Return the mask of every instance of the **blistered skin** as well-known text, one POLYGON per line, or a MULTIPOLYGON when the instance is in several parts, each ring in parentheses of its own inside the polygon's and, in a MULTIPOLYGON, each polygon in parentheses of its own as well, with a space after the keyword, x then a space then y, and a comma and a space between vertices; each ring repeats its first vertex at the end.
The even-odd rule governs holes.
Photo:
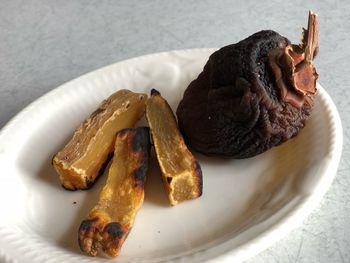
POLYGON ((197 79, 192 82, 186 90, 177 110, 179 126, 188 144, 196 150, 207 155, 237 158, 245 158, 254 156, 282 143, 295 136, 305 125, 305 121, 309 117, 312 106, 312 99, 298 107, 281 99, 279 91, 276 86, 269 62, 269 52, 274 49, 283 48, 290 44, 289 40, 275 32, 269 30, 258 32, 236 44, 229 45, 213 53, 197 79))

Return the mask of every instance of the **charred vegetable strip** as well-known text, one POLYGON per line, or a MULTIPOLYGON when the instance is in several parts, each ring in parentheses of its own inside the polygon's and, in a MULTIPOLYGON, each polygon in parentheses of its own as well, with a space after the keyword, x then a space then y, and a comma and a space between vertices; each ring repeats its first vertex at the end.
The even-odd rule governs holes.
POLYGON ((159 164, 162 172, 164 185, 165 185, 171 205, 175 205, 180 202, 201 196, 202 192, 202 174, 200 166, 186 146, 182 136, 178 129, 175 117, 170 107, 164 98, 163 99, 158 91, 152 89, 151 95, 146 104, 146 116, 150 127, 156 153, 159 164))
POLYGON ((133 127, 140 117, 144 114, 145 108, 146 94, 136 93, 126 90, 120 90, 102 102, 98 109, 76 129, 72 138, 63 149, 56 154, 53 159, 53 165, 58 173, 63 187, 70 190, 81 189, 86 189, 90 187, 108 160, 108 156, 113 152, 116 132, 124 128, 133 127))
POLYGON ((115 145, 115 153, 110 167, 108 173, 108 179, 101 193, 97 204, 82 222, 79 229, 79 243, 81 250, 92 256, 96 256, 99 249, 101 249, 111 257, 115 257, 119 255, 121 247, 133 224, 135 216, 142 204, 144 199, 144 186, 148 164, 150 146, 149 133, 149 129, 144 127, 132 129, 124 129, 117 134, 115 145))

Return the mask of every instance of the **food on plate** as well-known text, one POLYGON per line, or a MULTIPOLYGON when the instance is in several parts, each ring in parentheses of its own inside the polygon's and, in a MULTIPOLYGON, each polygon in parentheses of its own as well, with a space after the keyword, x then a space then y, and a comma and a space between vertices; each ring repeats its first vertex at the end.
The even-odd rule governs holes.
POLYGON ((108 172, 108 176, 106 184, 102 190, 97 204, 88 214, 81 224, 78 233, 78 239, 81 250, 92 256, 96 256, 100 249, 108 255, 114 258, 120 254, 121 247, 133 224, 137 212, 143 203, 144 197, 144 186, 148 167, 150 144, 149 128, 145 127, 140 127, 132 129, 124 129, 118 132, 115 143, 115 150, 111 165, 108 172))
POLYGON ((199 164, 195 159, 185 144, 182 136, 178 129, 175 117, 167 101, 161 96, 159 92, 153 89, 151 92, 151 96, 146 103, 146 117, 149 124, 157 158, 161 169, 163 182, 167 191, 171 206, 180 202, 201 196, 202 192, 202 172, 199 164))
POLYGON ((318 30, 318 16, 310 11, 307 31, 304 28, 301 44, 294 45, 286 38, 271 30, 261 31, 237 43, 222 48, 212 54, 196 80, 192 81, 186 90, 177 110, 179 126, 188 145, 199 152, 209 155, 236 158, 245 158, 254 156, 282 143, 295 136, 304 127, 313 107, 313 97, 316 92, 316 82, 318 75, 312 61, 318 52, 319 47, 318 30))
POLYGON ((120 90, 113 94, 101 103, 98 109, 91 114, 89 118, 84 121, 80 125, 75 131, 73 136, 69 142, 54 156, 52 161, 54 167, 58 173, 63 187, 70 190, 83 189, 88 189, 103 170, 109 160, 114 148, 115 139, 117 131, 129 127, 133 127, 142 116, 145 110, 146 94, 132 92, 128 90, 120 90))

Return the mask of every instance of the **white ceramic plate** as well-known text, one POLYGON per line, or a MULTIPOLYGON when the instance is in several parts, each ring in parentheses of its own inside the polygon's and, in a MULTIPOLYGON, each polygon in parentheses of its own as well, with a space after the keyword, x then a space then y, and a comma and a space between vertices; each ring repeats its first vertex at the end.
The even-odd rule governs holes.
MULTIPOLYGON (((183 203, 175 207, 169 207, 161 182, 160 176, 154 160, 146 188, 145 202, 137 216, 135 224, 123 247, 121 255, 116 260, 120 262, 204 262, 233 262, 241 261, 258 253, 285 235, 302 221, 320 201, 335 176, 342 148, 342 132, 340 120, 333 102, 322 87, 319 85, 314 111, 304 130, 294 139, 254 158, 242 160, 223 160, 197 155, 203 169, 204 193, 200 199, 183 203)), ((80 253, 77 243, 77 230, 80 223, 97 199, 105 178, 101 178, 91 190, 70 192, 61 188, 58 178, 51 166, 52 155, 65 144, 78 124, 92 112, 102 100, 118 89, 124 88, 148 93, 152 87, 158 89, 175 110, 187 84, 198 75, 213 49, 195 49, 154 54, 117 63, 88 74, 63 85, 37 100, 25 109, 3 128, 0 135, 0 165, 1 169, 0 202, 0 262, 111 262, 110 259, 88 257, 80 253)))

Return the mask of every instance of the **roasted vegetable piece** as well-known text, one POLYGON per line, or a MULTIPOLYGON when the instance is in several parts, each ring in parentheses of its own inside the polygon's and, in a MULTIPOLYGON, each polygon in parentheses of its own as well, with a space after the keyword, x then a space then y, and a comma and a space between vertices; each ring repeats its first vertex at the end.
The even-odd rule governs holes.
POLYGON ((128 90, 120 90, 102 102, 98 109, 76 129, 72 138, 61 151, 56 154, 53 159, 53 165, 59 175, 63 187, 70 190, 83 189, 87 189, 91 187, 96 178, 100 174, 113 151, 116 133, 121 129, 134 126, 137 121, 141 118, 145 110, 145 102, 147 98, 147 94, 135 93, 128 90))
POLYGON ((180 202, 201 196, 202 192, 202 172, 199 164, 195 159, 185 144, 182 136, 178 129, 175 117, 171 109, 166 100, 162 98, 159 92, 153 89, 151 92, 151 97, 147 100, 146 107, 146 116, 150 127, 156 154, 162 173, 163 182, 167 191, 171 206, 180 202))
POLYGON ((293 46, 288 39, 271 30, 261 31, 237 43, 222 48, 212 54, 196 80, 192 81, 186 90, 177 110, 179 126, 184 136, 186 143, 194 149, 207 155, 234 158, 245 158, 254 156, 282 143, 295 136, 304 127, 313 107, 313 96, 316 92, 316 81, 318 77, 312 60, 318 51, 318 16, 310 12, 309 17, 308 29, 303 31, 302 44, 293 46))
POLYGON ((135 216, 142 204, 144 199, 144 186, 148 167, 150 144, 149 129, 145 127, 140 127, 133 129, 125 129, 119 132, 116 139, 114 156, 108 172, 108 176, 106 184, 101 192, 97 205, 93 208, 82 222, 78 232, 78 239, 81 250, 87 253, 91 256, 96 256, 100 248, 109 256, 114 257, 119 255, 121 247, 133 224, 135 216))

